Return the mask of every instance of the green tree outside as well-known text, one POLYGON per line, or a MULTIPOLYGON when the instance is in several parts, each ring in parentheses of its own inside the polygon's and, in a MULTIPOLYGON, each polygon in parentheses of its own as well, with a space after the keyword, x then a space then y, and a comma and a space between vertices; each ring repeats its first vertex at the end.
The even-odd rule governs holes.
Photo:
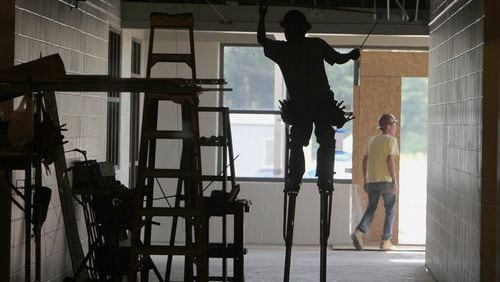
POLYGON ((400 126, 401 134, 401 154, 426 154, 427 150, 427 97, 428 79, 420 77, 406 77, 402 79, 402 113, 400 126))

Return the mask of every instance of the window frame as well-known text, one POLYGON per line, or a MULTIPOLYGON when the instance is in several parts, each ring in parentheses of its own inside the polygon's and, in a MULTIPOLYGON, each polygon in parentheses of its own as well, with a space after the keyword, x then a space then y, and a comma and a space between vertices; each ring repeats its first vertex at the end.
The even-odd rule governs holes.
MULTIPOLYGON (((107 92, 107 116, 106 161, 112 163, 115 167, 119 167, 120 163, 120 106, 120 92, 107 92)), ((111 29, 109 30, 108 53, 108 75, 112 77, 121 77, 122 57, 121 43, 122 37, 121 32, 111 29)))
MULTIPOLYGON (((129 110, 130 114, 130 123, 129 127, 130 133, 129 164, 129 187, 135 187, 137 179, 138 163, 139 157, 140 135, 141 128, 140 127, 141 111, 140 107, 141 93, 137 92, 132 92, 130 98, 130 106, 129 110)), ((131 39, 131 77, 141 77, 142 55, 142 41, 134 38, 131 39)))

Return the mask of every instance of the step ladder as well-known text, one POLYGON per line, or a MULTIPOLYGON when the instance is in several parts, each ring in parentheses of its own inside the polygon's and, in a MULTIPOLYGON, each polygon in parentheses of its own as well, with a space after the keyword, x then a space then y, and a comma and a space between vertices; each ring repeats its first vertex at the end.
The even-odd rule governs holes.
MULTIPOLYGON (((135 198, 134 221, 131 233, 131 242, 133 257, 130 262, 128 281, 136 281, 135 270, 145 258, 152 255, 166 256, 171 255, 184 256, 185 260, 184 269, 184 281, 193 281, 193 266, 196 266, 197 281, 208 281, 208 264, 203 192, 201 174, 201 161, 198 110, 198 95, 201 89, 195 84, 196 76, 193 31, 193 16, 189 13, 172 15, 157 13, 152 13, 150 18, 151 24, 147 68, 147 77, 151 78, 151 68, 158 63, 186 63, 191 69, 192 80, 178 80, 177 91, 171 91, 167 93, 145 93, 141 134, 137 185, 135 198), (176 30, 180 29, 189 31, 190 52, 183 54, 154 53, 154 32, 160 29, 169 30, 176 30), (161 222, 175 218, 183 218, 185 222, 185 244, 176 244, 175 240, 167 244, 153 244, 151 239, 152 235, 152 225, 156 224, 155 219, 161 222), (161 139, 177 140, 182 146, 180 163, 178 169, 156 167, 156 152, 157 142, 161 139), (158 111, 159 101, 170 101, 180 105, 180 112, 182 123, 180 130, 158 130, 158 111), (154 205, 154 196, 158 194, 156 182, 162 179, 177 179, 176 205, 172 207, 159 207, 154 205), (179 204, 182 198, 183 205, 179 204)), ((150 274, 146 271, 141 273, 141 281, 148 281, 150 274)), ((176 121, 162 120, 167 123, 176 121)))
POLYGON ((243 246, 243 223, 244 213, 249 211, 248 202, 236 200, 240 187, 235 180, 235 158, 233 150, 229 108, 225 107, 199 107, 200 114, 205 113, 216 113, 220 123, 220 135, 201 137, 201 143, 202 147, 218 147, 220 155, 218 171, 218 175, 208 175, 204 172, 201 179, 209 183, 204 186, 206 190, 214 183, 218 184, 220 190, 212 190, 210 197, 205 197, 205 205, 207 212, 207 230, 208 252, 209 258, 217 259, 221 259, 221 276, 214 276, 209 273, 209 279, 212 281, 244 281, 243 257, 246 252, 243 246), (215 242, 210 239, 210 217, 214 218, 217 217, 221 219, 222 225, 220 230, 221 234, 221 242, 215 242), (233 239, 231 243, 228 242, 227 229, 228 223, 227 218, 229 215, 233 216, 233 239), (233 260, 233 275, 229 277, 227 264, 228 258, 233 260))
MULTIPOLYGON (((215 187, 212 191, 210 197, 205 197, 206 223, 207 230, 206 233, 208 245, 208 257, 222 260, 221 276, 213 276, 209 274, 209 281, 244 281, 244 270, 243 272, 244 261, 243 257, 246 252, 243 246, 243 225, 244 213, 249 211, 249 202, 245 200, 235 200, 241 187, 236 183, 235 176, 235 158, 233 150, 229 111, 228 107, 199 107, 198 111, 200 115, 216 115, 216 118, 219 122, 218 135, 204 136, 200 137, 200 145, 202 148, 207 147, 218 147, 217 156, 219 160, 217 169, 218 173, 213 174, 202 173, 202 178, 204 185, 204 190, 215 187), (209 236, 210 217, 218 217, 222 221, 220 242, 211 242, 209 236), (227 229, 227 216, 233 216, 233 225, 234 235, 231 243, 228 242, 227 229), (233 259, 233 276, 228 276, 227 259, 233 259)), ((165 278, 169 281, 172 268, 172 256, 168 257, 165 278)), ((177 234, 176 228, 172 228, 170 242, 173 243, 177 234)), ((176 207, 180 202, 182 197, 176 197, 176 207)), ((174 227, 177 223, 175 217, 174 219, 174 227)))
POLYGON ((235 177, 235 158, 232 143, 232 138, 230 121, 229 108, 225 107, 199 107, 199 114, 208 113, 214 113, 218 115, 217 119, 220 123, 219 129, 220 131, 220 135, 204 136, 200 137, 200 146, 205 147, 219 147, 221 155, 218 169, 219 171, 217 175, 202 174, 202 181, 208 181, 209 185, 214 182, 219 182, 221 185, 221 190, 224 192, 230 192, 234 196, 236 196, 239 191, 239 187, 236 182, 235 177), (227 191, 229 187, 231 190, 227 191))

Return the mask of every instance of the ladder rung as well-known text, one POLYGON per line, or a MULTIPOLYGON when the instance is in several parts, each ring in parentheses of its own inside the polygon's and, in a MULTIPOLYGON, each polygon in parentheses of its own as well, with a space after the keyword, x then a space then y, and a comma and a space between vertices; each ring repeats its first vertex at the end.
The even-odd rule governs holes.
POLYGON ((225 176, 227 177, 216 175, 202 175, 202 181, 228 181, 232 179, 234 177, 230 176, 225 176))
POLYGON ((172 216, 193 217, 200 216, 201 214, 200 210, 195 209, 183 208, 178 208, 158 207, 154 207, 150 208, 145 208, 140 210, 140 215, 149 216, 172 216))
POLYGON ((193 133, 188 131, 184 131, 164 130, 165 131, 160 131, 146 132, 144 135, 145 138, 150 139, 193 139, 194 135, 193 133))
POLYGON ((172 178, 189 177, 194 177, 195 173, 194 172, 190 170, 180 169, 148 169, 144 170, 144 177, 172 178))
POLYGON ((198 255, 202 254, 201 249, 193 247, 175 246, 144 246, 136 248, 136 252, 141 254, 152 255, 198 255))
POLYGON ((183 28, 188 29, 193 27, 193 17, 192 13, 171 14, 161 13, 151 13, 150 18, 151 28, 183 28))
POLYGON ((193 80, 194 83, 199 84, 211 85, 218 84, 220 85, 227 84, 225 80, 223 79, 197 79, 193 80))
POLYGON ((224 136, 215 136, 207 137, 203 136, 201 137, 200 138, 200 146, 223 146, 228 145, 227 140, 224 136))
POLYGON ((172 62, 185 63, 189 65, 190 66, 192 66, 194 59, 192 55, 190 54, 170 54, 160 53, 156 53, 154 54, 150 54, 150 68, 154 65, 159 62, 172 62))
POLYGON ((200 143, 200 146, 209 147, 220 147, 226 145, 226 143, 215 142, 211 143, 213 142, 204 142, 200 143))

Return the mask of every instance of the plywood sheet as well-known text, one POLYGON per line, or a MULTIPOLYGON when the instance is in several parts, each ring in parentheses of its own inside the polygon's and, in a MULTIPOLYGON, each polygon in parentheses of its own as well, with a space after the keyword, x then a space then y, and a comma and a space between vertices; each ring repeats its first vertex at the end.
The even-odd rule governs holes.
POLYGON ((428 52, 402 52, 380 51, 366 51, 362 53, 361 60, 361 76, 380 76, 403 77, 428 77, 428 52))

